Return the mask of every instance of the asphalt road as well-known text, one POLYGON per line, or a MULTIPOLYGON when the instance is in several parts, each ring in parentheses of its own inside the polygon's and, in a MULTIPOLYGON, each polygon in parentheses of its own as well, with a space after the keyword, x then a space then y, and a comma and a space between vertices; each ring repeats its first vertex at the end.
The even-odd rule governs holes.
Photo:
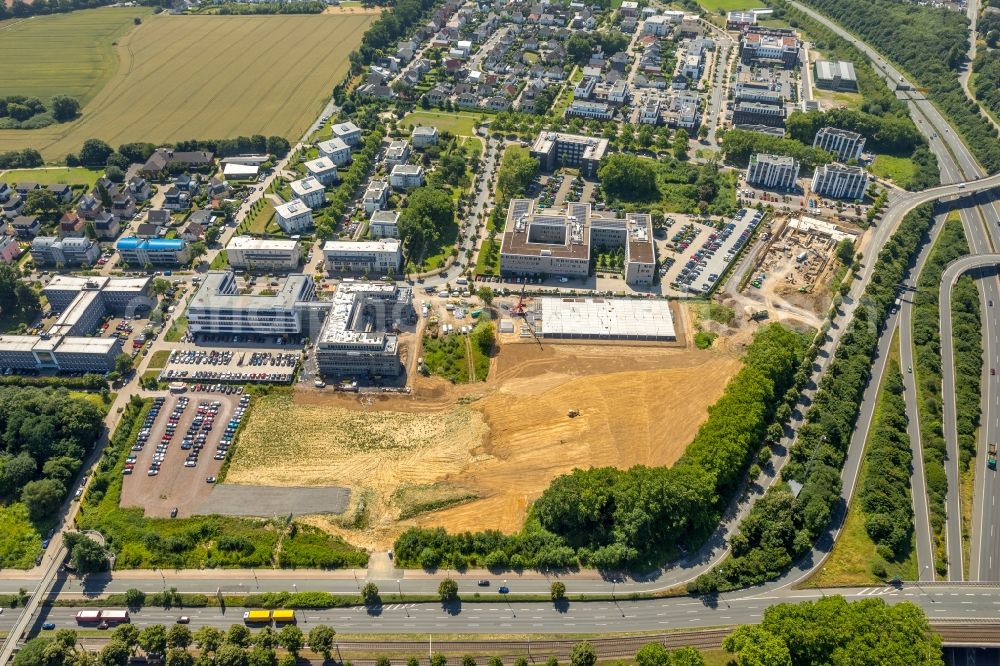
MULTIPOLYGON (((910 600, 924 608, 931 620, 954 619, 967 622, 996 618, 1000 608, 1000 587, 974 587, 933 584, 924 586, 909 585, 902 588, 882 587, 774 592, 746 592, 702 600, 688 597, 642 601, 571 602, 561 606, 548 602, 465 601, 449 606, 438 603, 394 604, 389 594, 383 595, 383 606, 376 608, 357 607, 297 611, 299 625, 307 630, 310 624, 328 624, 341 633, 403 633, 426 634, 456 633, 481 634, 528 634, 633 632, 750 623, 759 623, 764 609, 773 604, 817 599, 830 594, 840 594, 851 600, 878 597, 890 603, 910 600)), ((243 607, 173 609, 147 608, 131 614, 133 623, 140 627, 151 624, 173 624, 180 615, 190 616, 192 626, 210 625, 221 627, 242 623, 243 607)), ((52 622, 58 627, 74 627, 77 608, 45 607, 35 622, 52 622)), ((8 629, 19 614, 13 608, 0 617, 0 629, 8 629)))

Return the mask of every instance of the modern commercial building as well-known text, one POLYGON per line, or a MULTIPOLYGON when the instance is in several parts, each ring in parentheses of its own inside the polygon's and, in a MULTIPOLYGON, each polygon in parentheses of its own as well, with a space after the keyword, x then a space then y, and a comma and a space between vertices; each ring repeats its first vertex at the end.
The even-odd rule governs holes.
POLYGON ((592 101, 574 100, 566 109, 564 114, 566 118, 573 117, 591 118, 603 120, 610 120, 614 115, 614 110, 608 103, 592 101))
POLYGON ((304 304, 315 300, 315 284, 311 276, 302 274, 290 274, 274 295, 241 294, 233 271, 209 271, 205 276, 201 286, 190 302, 186 311, 189 331, 196 335, 219 334, 298 337, 304 334, 305 326, 303 314, 304 304))
POLYGON ((343 140, 335 137, 329 140, 320 142, 316 144, 321 157, 326 157, 337 166, 341 166, 345 165, 351 161, 351 147, 343 140))
POLYGON ((760 125, 772 127, 783 127, 785 123, 786 112, 784 107, 756 102, 737 102, 733 114, 733 124, 738 127, 760 125))
POLYGON ((727 30, 742 30, 748 27, 756 24, 756 13, 752 11, 730 11, 727 15, 726 26, 727 30))
POLYGON ((639 299, 569 298, 545 297, 540 299, 542 324, 541 333, 545 339, 586 339, 656 341, 667 342, 677 340, 669 302, 662 300, 639 299))
POLYGON ((312 210, 326 205, 325 188, 314 176, 306 176, 308 177, 290 182, 290 188, 295 198, 299 199, 312 210))
POLYGON ((761 153, 752 155, 749 163, 746 178, 748 184, 754 185, 770 189, 795 190, 800 167, 799 162, 792 157, 761 153))
POLYGON ((393 166, 401 164, 405 164, 408 160, 411 150, 410 145, 407 141, 401 140, 393 140, 386 150, 385 161, 388 166, 393 166))
POLYGON ((846 162, 852 159, 860 159, 865 145, 865 138, 857 133, 832 127, 823 127, 815 134, 813 146, 832 153, 836 156, 839 161, 846 162))
POLYGON ((756 61, 769 62, 777 62, 788 69, 795 66, 798 61, 800 45, 800 41, 793 30, 778 28, 767 28, 756 26, 748 26, 740 42, 740 59, 745 65, 756 61))
POLYGON ((422 148, 431 145, 437 145, 439 138, 438 128, 431 126, 418 126, 413 128, 411 135, 411 139, 412 145, 416 148, 422 148))
POLYGON ((264 239, 259 239, 248 236, 235 236, 229 242, 226 248, 229 265, 235 268, 254 270, 294 270, 298 268, 301 256, 299 242, 294 240, 264 239))
POLYGON ((155 303, 150 294, 150 278, 81 277, 57 275, 42 289, 51 307, 59 315, 56 321, 46 332, 39 335, 0 336, 0 368, 5 368, 86 372, 107 372, 114 369, 114 361, 122 351, 123 341, 116 337, 93 337, 103 318, 109 314, 121 316, 149 310, 155 303))
POLYGON ((423 167, 419 165, 398 164, 392 168, 389 178, 389 182, 392 187, 405 190, 415 188, 424 184, 424 172, 423 167))
POLYGON ((734 91, 734 100, 737 102, 754 102, 776 106, 782 105, 785 101, 781 93, 771 84, 749 81, 743 81, 736 83, 734 91))
POLYGON ((340 123, 331 125, 331 134, 333 138, 338 138, 350 146, 356 146, 360 144, 361 140, 361 130, 352 122, 340 123))
POLYGON ((319 157, 317 159, 305 162, 304 165, 309 175, 313 177, 326 187, 337 181, 337 165, 328 157, 319 157))
POLYGON ((402 261, 401 244, 399 240, 394 238, 374 241, 325 241, 323 248, 327 271, 332 274, 341 272, 354 273, 367 273, 380 276, 392 273, 397 275, 402 261))
POLYGON ((99 259, 101 254, 99 244, 94 240, 84 237, 69 237, 65 238, 38 236, 32 240, 30 251, 32 258, 37 265, 60 265, 68 267, 92 266, 99 259))
POLYGON ((316 338, 315 351, 318 369, 321 375, 364 377, 396 377, 404 370, 399 360, 397 332, 401 324, 413 322, 412 292, 409 287, 385 283, 342 282, 335 291, 330 312, 316 338))
POLYGON ((115 246, 119 252, 121 261, 133 266, 140 267, 148 264, 155 266, 165 265, 170 266, 187 263, 189 259, 187 243, 181 239, 146 239, 133 236, 122 237, 115 246))
POLYGON ((501 243, 500 266, 501 273, 507 275, 555 275, 571 277, 585 277, 589 275, 592 253, 613 251, 623 247, 625 251, 625 282, 631 285, 647 285, 653 282, 655 271, 655 256, 652 232, 651 217, 647 214, 630 213, 623 219, 597 217, 593 215, 590 204, 570 203, 564 213, 535 211, 533 199, 517 199, 511 201, 501 243))
POLYGON ((859 200, 863 198, 867 189, 868 181, 868 174, 862 167, 834 163, 816 167, 812 181, 811 188, 814 193, 823 196, 840 199, 859 200))
POLYGON ((275 219, 277 223, 286 233, 293 234, 300 234, 312 228, 313 224, 311 209, 300 199, 293 199, 286 203, 275 207, 275 219))
POLYGON ((370 234, 373 239, 389 238, 399 238, 398 227, 399 213, 395 211, 376 211, 371 214, 369 225, 369 230, 370 234))
POLYGON ((542 171, 552 171, 559 167, 578 167, 584 176, 591 177, 595 176, 601 160, 607 151, 609 141, 605 138, 596 138, 579 135, 545 131, 540 133, 530 150, 531 156, 539 160, 542 171))
POLYGON ((818 88, 840 91, 857 91, 857 79, 853 63, 846 61, 828 61, 820 60, 815 63, 815 83, 818 88))

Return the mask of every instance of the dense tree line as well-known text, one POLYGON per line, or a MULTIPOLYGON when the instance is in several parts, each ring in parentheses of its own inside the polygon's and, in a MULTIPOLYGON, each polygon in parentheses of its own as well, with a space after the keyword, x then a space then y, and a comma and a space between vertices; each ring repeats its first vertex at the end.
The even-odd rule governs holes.
POLYGON ((40 307, 40 300, 38 292, 27 282, 21 279, 19 271, 15 266, 8 264, 0 264, 0 316, 13 317, 21 315, 23 319, 28 320, 36 314, 40 307))
POLYGON ((922 135, 909 117, 892 114, 876 115, 856 110, 841 108, 834 108, 827 111, 793 112, 787 120, 786 128, 790 137, 811 146, 817 132, 824 127, 834 127, 859 133, 866 138, 866 149, 897 154, 909 154, 916 147, 925 143, 922 135))
POLYGON ((897 295, 897 285, 901 282, 932 222, 932 208, 925 204, 909 213, 881 251, 873 276, 822 380, 790 452, 790 458, 783 471, 783 478, 803 485, 796 496, 786 483, 776 484, 755 504, 731 541, 732 557, 711 572, 701 576, 688 587, 693 591, 706 592, 744 587, 776 577, 806 552, 829 524, 835 512, 845 509, 840 504, 841 479, 840 475, 864 391, 870 379, 872 360, 889 311, 897 295))
POLYGON ((207 140, 189 140, 177 142, 174 148, 179 151, 190 151, 201 150, 210 151, 220 158, 243 154, 269 154, 281 158, 288 154, 291 146, 287 139, 278 135, 266 136, 258 134, 250 136, 238 136, 234 138, 207 140))
POLYGON ((299 0, 291 2, 263 2, 259 3, 229 2, 223 3, 211 12, 221 15, 240 15, 251 14, 255 15, 270 14, 318 14, 323 12, 328 5, 318 0, 299 0))
POLYGON ((841 596, 831 596, 812 602, 773 605, 765 610, 760 625, 742 625, 724 641, 724 648, 735 655, 740 666, 847 666, 855 664, 878 664, 882 666, 911 666, 915 664, 943 666, 941 638, 931 630, 926 616, 919 606, 909 602, 891 605, 880 599, 870 599, 848 602, 841 596))
POLYGON ((80 107, 79 103, 75 98, 64 95, 57 95, 52 98, 48 105, 38 98, 18 95, 0 97, 0 129, 35 129, 47 126, 57 122, 64 122, 74 119, 79 113, 80 107))
POLYGON ((44 163, 40 154, 37 150, 28 148, 14 151, 0 152, 0 169, 9 169, 32 168, 40 166, 44 163))
MULTIPOLYGON (((941 275, 948 263, 969 252, 962 223, 956 218, 946 222, 918 279, 918 288, 914 297, 913 338, 915 361, 914 371, 918 393, 921 437, 932 530, 935 536, 936 564, 939 571, 946 572, 947 554, 944 533, 946 519, 945 500, 948 484, 944 468, 947 450, 943 432, 939 291, 941 275)), ((962 277, 953 292, 953 309, 957 311, 953 326, 956 369, 963 381, 956 382, 956 403, 959 415, 958 426, 961 451, 961 465, 963 469, 975 451, 975 434, 979 419, 979 389, 981 365, 981 329, 979 325, 978 292, 970 277, 962 277)))
POLYGON ((363 36, 359 48, 349 55, 353 73, 359 72, 363 66, 371 63, 386 49, 395 47, 398 41, 407 36, 411 31, 432 9, 441 4, 441 0, 397 0, 391 12, 383 12, 379 19, 372 23, 363 36))
POLYGON ((912 456, 908 434, 903 379, 898 363, 892 359, 882 387, 876 415, 866 447, 864 473, 861 479, 858 499, 863 513, 866 531, 875 544, 881 557, 888 561, 901 560, 910 549, 913 526, 913 514, 910 487, 910 471, 912 456))
POLYGON ((22 387, 0 387, 0 500, 7 502, 19 500, 24 502, 32 519, 39 520, 51 515, 66 497, 68 487, 79 469, 86 454, 93 448, 102 428, 102 415, 90 400, 70 397, 67 391, 22 387))
POLYGON ((971 151, 989 173, 1000 171, 1000 145, 996 131, 980 113, 978 105, 967 98, 958 80, 958 68, 962 65, 967 45, 969 22, 964 13, 937 7, 901 3, 890 0, 805 0, 812 6, 877 48, 916 79, 915 84, 927 87, 929 97, 952 122, 971 151))
MULTIPOLYGON (((76 10, 94 8, 114 4, 120 0, 34 0, 27 2, 20 0, 15 0, 8 6, 4 3, 0 3, 0 20, 12 18, 25 18, 31 16, 64 13, 76 10)), ((160 5, 160 0, 138 0, 137 4, 149 6, 156 6, 160 5)))
POLYGON ((472 563, 495 568, 548 568, 574 566, 579 563, 605 569, 652 562, 682 545, 694 548, 710 533, 753 457, 760 455, 762 442, 775 437, 771 427, 781 406, 797 395, 796 385, 806 377, 800 366, 804 353, 804 338, 774 323, 760 330, 746 351, 743 368, 730 380, 722 397, 709 409, 709 416, 684 454, 671 468, 636 466, 627 470, 604 468, 579 469, 556 478, 536 502, 523 532, 511 536, 495 531, 449 535, 442 529, 409 529, 396 540, 395 553, 401 563, 433 568, 447 564, 461 569, 472 563))
POLYGON ((631 155, 623 153, 615 153, 601 159, 598 175, 603 191, 612 198, 633 201, 644 201, 659 197, 656 180, 656 171, 653 162, 631 155))
MULTIPOLYGON (((974 80, 974 90, 976 98, 996 117, 1000 117, 1000 52, 983 49, 978 52, 973 64, 974 80)), ((996 14, 987 14, 986 17, 995 17, 995 22, 1000 25, 1000 17, 996 14)), ((989 34, 1000 33, 1000 28, 994 28, 989 34)))
POLYGON ((572 33, 566 43, 566 52, 573 62, 579 65, 585 65, 598 46, 606 55, 610 56, 627 48, 629 41, 628 37, 619 31, 589 32, 577 31, 572 33))
POLYGON ((406 207, 401 210, 399 222, 399 234, 408 255, 417 264, 422 263, 422 258, 435 252, 440 245, 444 232, 455 223, 455 203, 449 190, 427 185, 414 190, 407 196, 406 207))
POLYGON ((323 216, 316 220, 316 235, 321 238, 328 238, 332 236, 339 221, 348 211, 348 206, 355 192, 368 178, 368 174, 375 162, 384 134, 382 128, 377 128, 366 136, 361 150, 355 152, 352 156, 352 162, 346 170, 338 172, 340 183, 330 196, 330 201, 323 216))
POLYGON ((746 166, 753 155, 757 153, 767 153, 790 156, 796 159, 805 167, 810 168, 833 161, 833 156, 827 151, 812 147, 811 140, 808 145, 795 138, 783 138, 756 132, 737 129, 730 129, 722 133, 719 139, 723 152, 727 160, 741 166, 746 166))

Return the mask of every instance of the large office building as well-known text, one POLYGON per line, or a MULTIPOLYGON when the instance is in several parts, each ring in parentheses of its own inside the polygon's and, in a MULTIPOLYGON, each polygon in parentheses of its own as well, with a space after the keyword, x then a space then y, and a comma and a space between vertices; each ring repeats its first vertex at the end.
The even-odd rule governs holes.
POLYGON ((190 302, 186 311, 189 331, 196 335, 212 334, 255 335, 265 338, 276 336, 298 337, 307 334, 308 328, 304 311, 308 309, 308 303, 315 300, 315 284, 312 276, 301 274, 290 274, 274 295, 241 294, 234 273, 230 271, 208 271, 201 286, 190 302))
POLYGON ((187 263, 189 259, 187 244, 183 239, 140 238, 135 236, 129 236, 120 238, 116 245, 119 252, 121 261, 132 266, 141 267, 146 265, 161 266, 172 266, 187 263))
POLYGON ((374 275, 398 274, 402 261, 401 242, 393 237, 372 241, 325 241, 323 251, 327 270, 330 274, 345 273, 368 273, 374 275))
POLYGON ((320 374, 330 376, 369 377, 396 377, 403 371, 399 358, 397 332, 400 326, 414 321, 411 288, 388 283, 343 282, 336 288, 329 314, 316 338, 315 349, 317 364, 320 374))
POLYGON ((510 202, 501 245, 500 266, 501 273, 507 275, 535 275, 540 274, 573 277, 585 277, 589 275, 592 252, 605 252, 625 248, 625 282, 630 285, 651 285, 655 274, 655 256, 652 233, 651 217, 647 214, 630 213, 623 219, 596 217, 592 212, 590 204, 571 203, 564 213, 535 211, 533 199, 517 199, 510 202))
POLYGON ((796 186, 800 165, 793 157, 761 153, 757 153, 752 156, 749 162, 746 178, 748 184, 771 189, 793 190, 796 186))
POLYGON ((785 124, 786 112, 784 106, 755 102, 737 102, 733 114, 733 124, 739 128, 746 126, 761 126, 783 128, 785 124))
POLYGON ((92 266, 99 259, 101 254, 99 244, 94 240, 84 237, 70 237, 60 238, 52 236, 37 236, 32 241, 30 251, 32 258, 37 265, 62 265, 68 267, 92 266))
POLYGON ((600 161, 608 150, 608 140, 604 138, 596 138, 578 135, 546 131, 539 134, 530 150, 531 156, 539 160, 541 169, 545 171, 552 171, 560 167, 578 167, 584 176, 595 177, 600 161))
POLYGON ((0 335, 0 368, 51 370, 70 372, 107 372, 113 370, 116 358, 122 351, 123 341, 116 337, 97 337, 92 335, 106 316, 110 314, 121 316, 148 311, 155 303, 150 294, 150 278, 124 278, 60 276, 55 276, 43 290, 51 308, 59 314, 54 324, 45 332, 39 335, 0 335))
POLYGON ((801 43, 796 34, 793 30, 778 28, 769 28, 757 26, 748 26, 740 41, 740 61, 746 65, 755 62, 772 63, 780 63, 783 67, 790 68, 797 65, 801 43))
POLYGON ((813 146, 832 153, 836 156, 839 161, 846 162, 852 159, 859 160, 865 145, 865 138, 857 133, 833 127, 823 127, 815 134, 813 146))
POLYGON ((818 88, 839 91, 857 91, 857 78, 853 63, 846 61, 826 61, 820 60, 815 63, 815 83, 818 88))
POLYGON ((226 248, 228 263, 234 268, 254 270, 272 270, 289 271, 298 269, 301 256, 299 242, 294 240, 268 239, 259 239, 248 236, 236 236, 231 239, 226 248))
POLYGON ((811 188, 815 194, 832 198, 854 200, 859 200, 863 198, 867 189, 868 181, 868 175, 864 168, 834 163, 833 164, 821 165, 816 168, 812 181, 811 188))

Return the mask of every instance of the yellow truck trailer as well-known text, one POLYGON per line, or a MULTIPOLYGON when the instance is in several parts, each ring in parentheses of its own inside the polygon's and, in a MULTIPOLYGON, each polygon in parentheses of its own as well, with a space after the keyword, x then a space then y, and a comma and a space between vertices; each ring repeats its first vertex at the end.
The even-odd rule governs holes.
POLYGON ((269 623, 271 619, 271 611, 265 610, 251 610, 245 612, 243 617, 245 623, 249 624, 262 623, 269 623))
POLYGON ((295 611, 291 610, 274 610, 272 613, 272 620, 276 623, 296 623, 295 611))

